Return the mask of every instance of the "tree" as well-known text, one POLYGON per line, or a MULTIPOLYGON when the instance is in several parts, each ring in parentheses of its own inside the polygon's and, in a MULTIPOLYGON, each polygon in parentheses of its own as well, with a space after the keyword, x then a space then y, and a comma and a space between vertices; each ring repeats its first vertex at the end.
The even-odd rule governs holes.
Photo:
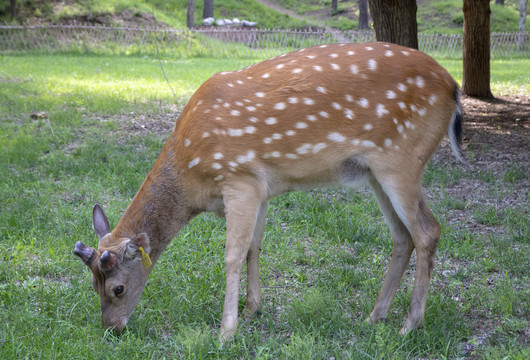
POLYGON ((16 0, 10 0, 10 11, 12 21, 16 16, 16 0))
POLYGON ((187 27, 189 28, 193 28, 194 24, 194 11, 195 1, 193 0, 188 0, 187 19, 187 27))
POLYGON ((528 0, 519 0, 519 8, 520 12, 519 23, 519 31, 517 45, 518 49, 521 50, 524 48, 525 44, 525 24, 526 20, 527 4, 528 0))
POLYGON ((214 16, 213 9, 213 0, 204 0, 203 17, 204 19, 209 18, 214 16))
POLYGON ((338 8, 338 0, 332 0, 331 5, 331 14, 333 15, 337 12, 338 8))
POLYGON ((391 1, 385 0, 368 0, 370 13, 372 17, 375 34, 378 41, 382 41, 389 42, 417 49, 418 48, 416 15, 417 9, 416 0, 395 0, 391 1))
POLYGON ((464 20, 463 27, 463 69, 462 92, 470 96, 489 98, 493 97, 490 88, 490 13, 491 13, 489 0, 463 0, 463 7, 464 20))
POLYGON ((368 22, 368 4, 367 0, 360 0, 358 1, 359 11, 359 30, 365 30, 369 29, 368 22))

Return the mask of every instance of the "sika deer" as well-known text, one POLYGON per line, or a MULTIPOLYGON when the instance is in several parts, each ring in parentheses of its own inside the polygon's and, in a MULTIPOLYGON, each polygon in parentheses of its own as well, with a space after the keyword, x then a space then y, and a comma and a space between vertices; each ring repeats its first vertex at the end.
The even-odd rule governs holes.
POLYGON ((264 230, 268 199, 288 191, 324 186, 351 185, 364 181, 371 183, 382 212, 391 230, 394 248, 390 265, 380 293, 368 320, 374 323, 385 318, 413 250, 417 251, 415 282, 408 316, 401 333, 423 325, 425 305, 440 228, 423 197, 420 180, 424 166, 447 132, 454 152, 461 159, 460 145, 461 111, 457 84, 445 70, 430 57, 418 51, 386 43, 365 43, 315 46, 270 59, 241 70, 216 74, 198 89, 177 119, 175 128, 142 186, 113 231, 101 208, 97 204, 93 213, 93 223, 99 242, 97 251, 78 242, 74 251, 92 271, 94 288, 101 298, 102 320, 104 326, 120 331, 124 328, 140 297, 152 267, 140 260, 149 254, 153 264, 181 228, 200 212, 213 211, 226 216, 227 235, 225 256, 226 290, 220 335, 225 338, 235 333, 237 328, 239 287, 243 263, 246 258, 248 279, 245 315, 253 314, 260 308, 259 253, 264 230))

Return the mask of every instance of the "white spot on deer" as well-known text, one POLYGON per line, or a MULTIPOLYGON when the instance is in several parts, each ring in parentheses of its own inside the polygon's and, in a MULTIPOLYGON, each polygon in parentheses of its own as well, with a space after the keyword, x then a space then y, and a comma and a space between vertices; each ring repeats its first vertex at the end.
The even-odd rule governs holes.
POLYGON ((254 123, 258 122, 258 119, 255 117, 251 117, 250 116, 249 121, 254 123))
POLYGON ((398 125, 397 128, 398 133, 402 134, 404 133, 404 129, 402 125, 398 125))
POLYGON ((411 122, 409 120, 405 120, 404 123, 406 128, 410 128, 411 126, 411 122))
POLYGON ((407 88, 406 85, 402 84, 404 83, 399 83, 397 86, 398 90, 402 91, 400 92, 405 92, 407 88))
POLYGON ((235 105, 239 106, 243 106, 244 105, 241 101, 237 101, 236 100, 235 105))
POLYGON ((314 55, 309 55, 305 57, 309 58, 307 59, 313 59, 317 57, 314 55))
POLYGON ((213 163, 212 166, 212 168, 216 170, 220 170, 222 167, 222 165, 218 163, 213 163))
POLYGON ((372 59, 369 59, 368 62, 368 69, 374 71, 377 69, 377 64, 376 60, 372 59))
POLYGON ((289 136, 293 136, 297 133, 293 130, 289 130, 285 132, 285 135, 289 136))
POLYGON ((242 85, 243 83, 243 81, 239 80, 237 80, 236 83, 239 83, 237 84, 242 85))
POLYGON ((288 97, 288 101, 290 104, 294 104, 298 103, 298 98, 294 97, 290 97, 289 99, 288 97))
POLYGON ((303 98, 303 100, 304 104, 309 105, 314 105, 314 103, 315 103, 313 99, 307 98, 303 98))
POLYGON ((420 76, 417 76, 415 80, 416 84, 419 88, 423 88, 425 84, 425 83, 424 79, 420 76))
POLYGON ((188 147, 191 143, 189 139, 185 139, 184 144, 185 147, 188 147))
POLYGON ((191 168, 195 166, 200 162, 200 158, 198 157, 194 159, 188 163, 188 168, 191 168))
POLYGON ((244 133, 242 129, 228 129, 228 136, 242 136, 244 133))
POLYGON ((372 51, 373 49, 373 47, 367 46, 364 48, 369 51, 372 51))
POLYGON ((345 109, 344 111, 345 117, 351 120, 353 120, 354 115, 353 111, 349 109, 345 109))
POLYGON ((268 125, 273 125, 277 123, 277 119, 273 117, 270 117, 266 119, 265 122, 268 125))
POLYGON ((233 116, 239 116, 241 114, 240 111, 236 110, 233 110, 229 113, 233 116))
POLYGON ((361 143, 361 145, 365 147, 372 148, 376 146, 375 143, 369 140, 363 140, 361 143))
POLYGON ((350 65, 350 70, 352 74, 357 74, 359 73, 359 69, 357 65, 350 65))
POLYGON ((435 101, 436 103, 437 97, 435 94, 433 94, 429 97, 428 102, 430 105, 434 105, 435 101))
POLYGON ((296 123, 295 127, 298 129, 303 129, 308 127, 307 123, 303 122, 300 122, 296 123))
POLYGON ((224 100, 220 98, 216 98, 216 100, 218 103, 222 103, 223 101, 224 100))
POLYGON ((331 132, 333 133, 329 133, 327 137, 328 139, 329 140, 335 142, 344 142, 346 139, 343 135, 337 132, 331 132))
POLYGON ((366 108, 367 108, 369 104, 369 102, 366 98, 362 98, 357 102, 361 107, 366 108))
POLYGON ((238 163, 231 161, 227 163, 229 164, 228 165, 232 167, 233 168, 237 167, 238 165, 238 163))
POLYGON ((336 70, 340 70, 340 66, 338 64, 332 63, 331 65, 332 69, 336 70))
POLYGON ((275 133, 272 135, 272 139, 275 140, 280 140, 283 136, 284 135, 277 133, 275 133))
POLYGON ((345 100, 349 102, 353 102, 353 97, 351 95, 347 94, 345 96, 345 100))
POLYGON ((230 105, 228 102, 225 102, 223 105, 223 107, 227 108, 231 106, 230 105))
POLYGON ((296 159, 299 157, 296 154, 288 153, 284 155, 286 156, 284 157, 291 159, 296 159))
POLYGON ((406 108, 406 104, 403 102, 398 102, 398 106, 403 110, 407 109, 406 108))
POLYGON ((322 67, 318 65, 315 65, 313 66, 314 70, 319 71, 319 72, 323 70, 323 69, 322 67))
POLYGON ((270 144, 272 142, 272 138, 271 137, 267 137, 263 139, 263 142, 266 144, 270 144))
POLYGON ((329 114, 328 113, 324 111, 320 111, 319 114, 320 116, 325 118, 329 118, 329 114))
POLYGON ((407 83, 410 84, 414 84, 415 80, 412 78, 407 78, 407 83))
POLYGON ((284 110, 286 108, 286 104, 284 102, 280 102, 274 105, 274 109, 279 110, 284 110))
POLYGON ((409 54, 409 52, 407 51, 401 51, 403 55, 404 54, 406 56, 410 55, 409 54))
POLYGON ((248 106, 246 107, 247 111, 248 111, 252 112, 256 110, 257 109, 253 106, 248 106))
POLYGON ((262 78, 269 78, 270 76, 270 74, 268 73, 266 73, 262 75, 262 78))
POLYGON ((248 126, 244 128, 245 133, 250 134, 252 134, 256 132, 256 128, 253 126, 248 126))
POLYGON ((395 123, 397 125, 398 124, 398 120, 395 118, 393 118, 394 125, 395 123))
POLYGON ((270 156, 275 158, 279 158, 281 155, 281 153, 277 151, 274 151, 270 153, 270 156))
POLYGON ((219 109, 220 106, 218 104, 214 104, 212 107, 215 109, 219 109))
POLYGON ((413 104, 412 104, 409 106, 412 112, 417 112, 417 107, 413 104))
POLYGON ((307 154, 312 147, 312 145, 307 143, 302 145, 296 149, 296 152, 301 155, 306 154, 307 154))
POLYGON ((353 51, 349 51, 348 50, 347 55, 351 55, 350 56, 355 54, 355 52, 353 51))
POLYGON ((306 118, 307 120, 312 121, 316 121, 317 119, 318 118, 314 115, 307 115, 306 118))
POLYGON ((423 115, 424 117, 426 113, 426 109, 424 108, 422 108, 418 110, 418 114, 423 117, 423 115))
POLYGON ((213 158, 217 160, 223 159, 223 157, 224 157, 222 153, 218 152, 213 154, 213 158))
POLYGON ((291 72, 294 74, 298 74, 302 72, 304 70, 300 68, 296 68, 298 69, 295 69, 291 72))
POLYGON ((338 56, 338 54, 334 53, 333 53, 329 55, 331 58, 337 58, 338 56))
POLYGON ((389 112, 385 107, 383 104, 379 104, 376 106, 376 110, 378 117, 382 117, 384 114, 388 114, 389 112))
POLYGON ((351 141, 352 145, 357 146, 360 144, 360 140, 359 139, 355 139, 351 141))
POLYGON ((220 181, 224 179, 224 176, 222 175, 218 175, 212 180, 216 181, 220 181))
POLYGON ((323 86, 318 86, 317 88, 316 86, 316 91, 321 93, 326 94, 327 92, 326 88, 322 87, 323 86))
POLYGON ((390 50, 386 50, 384 54, 384 55, 388 57, 391 57, 395 54, 390 50))
POLYGON ((276 69, 281 69, 286 65, 282 64, 280 64, 276 66, 276 69))
POLYGON ((233 87, 235 86, 231 83, 227 83, 227 84, 229 87, 233 87))
POLYGON ((206 113, 210 113, 211 111, 211 109, 205 109, 204 111, 205 115, 206 113))
POLYGON ((335 102, 333 102, 332 105, 333 108, 337 110, 341 110, 342 108, 343 107, 339 104, 335 102))
POLYGON ((373 125, 368 123, 369 124, 365 124, 363 127, 363 128, 365 131, 369 131, 373 129, 373 125))
POLYGON ((392 144, 392 140, 390 138, 386 138, 384 141, 385 148, 386 147, 390 147, 392 144))
POLYGON ((246 155, 239 155, 237 158, 237 162, 239 162, 241 164, 245 163, 250 162, 255 158, 255 152, 251 150, 247 152, 246 155))
POLYGON ((394 91, 390 90, 389 89, 386 93, 386 98, 388 99, 392 99, 396 98, 396 93, 394 91))
POLYGON ((257 92, 256 91, 255 96, 261 98, 265 97, 265 93, 261 92, 257 92))
POLYGON ((231 72, 222 72, 218 74, 222 75, 226 75, 230 73, 231 72))
POLYGON ((313 154, 315 154, 319 152, 321 150, 327 147, 328 146, 324 143, 318 143, 314 145, 312 150, 313 154))
POLYGON ((322 48, 326 48, 328 46, 326 45, 322 45, 318 47, 322 48))
POLYGON ((210 136, 209 132, 203 132, 202 134, 202 138, 206 138, 210 136))

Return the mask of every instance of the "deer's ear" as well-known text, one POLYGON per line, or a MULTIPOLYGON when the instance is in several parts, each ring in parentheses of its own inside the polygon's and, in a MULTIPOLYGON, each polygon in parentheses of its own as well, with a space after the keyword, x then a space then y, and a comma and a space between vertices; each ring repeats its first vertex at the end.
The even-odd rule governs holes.
POLYGON ((110 226, 107 218, 103 210, 99 204, 95 204, 93 211, 93 225, 96 235, 100 241, 106 234, 110 233, 110 226))
POLYGON ((134 257, 137 253, 138 252, 140 247, 142 247, 145 253, 149 254, 151 252, 150 245, 150 241, 148 235, 144 233, 142 233, 138 235, 128 243, 127 248, 127 256, 130 258, 134 257))

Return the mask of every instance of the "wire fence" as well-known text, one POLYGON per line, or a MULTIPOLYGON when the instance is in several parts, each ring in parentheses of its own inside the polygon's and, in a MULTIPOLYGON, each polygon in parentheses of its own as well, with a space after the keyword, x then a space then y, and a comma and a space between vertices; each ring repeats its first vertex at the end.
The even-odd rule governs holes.
MULTIPOLYGON (((375 40, 372 31, 335 31, 331 32, 310 30, 266 30, 250 28, 209 28, 190 30, 179 30, 81 25, 48 25, 44 26, 0 26, 0 54, 27 52, 80 52, 110 54, 155 54, 158 50, 163 56, 180 57, 195 57, 199 56, 228 58, 233 57, 272 57, 293 50, 315 45, 348 41, 356 43, 375 40)), ((418 33, 419 49, 435 57, 458 58, 462 56, 462 36, 457 34, 447 35, 418 33)), ((491 38, 491 57, 499 57, 530 56, 530 33, 492 33, 491 38)))

